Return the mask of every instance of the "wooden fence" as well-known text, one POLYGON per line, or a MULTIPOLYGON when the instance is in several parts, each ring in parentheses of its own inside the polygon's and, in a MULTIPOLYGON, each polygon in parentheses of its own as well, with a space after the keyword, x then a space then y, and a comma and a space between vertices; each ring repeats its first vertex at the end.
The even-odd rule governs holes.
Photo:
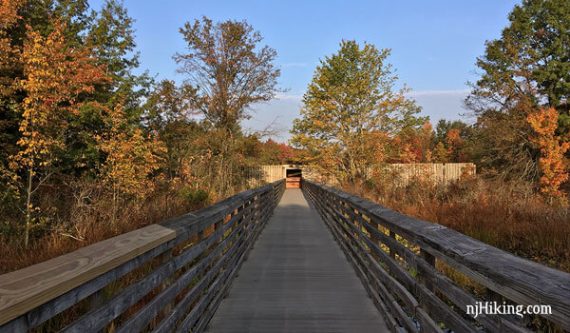
MULTIPOLYGON (((419 179, 430 180, 438 184, 447 184, 452 181, 455 181, 466 175, 473 175, 477 172, 475 164, 471 163, 402 163, 400 164, 386 164, 380 169, 396 186, 405 186, 419 179)), ((301 169, 303 174, 303 178, 315 181, 324 182, 330 185, 334 185, 338 184, 335 179, 326 177, 318 172, 316 168, 305 165, 263 165, 256 167, 250 167, 245 170, 246 177, 250 186, 253 187, 272 182, 285 178, 286 169, 301 169)), ((371 170, 368 177, 373 177, 371 170)))
POLYGON ((472 163, 408 163, 404 164, 400 163, 386 164, 386 171, 390 172, 395 175, 395 181, 404 186, 417 179, 429 179, 439 184, 444 184, 461 179, 462 176, 469 175, 474 175, 476 172, 476 166, 472 163))
POLYGON ((202 332, 210 319, 253 243, 277 204, 284 190, 284 181, 279 181, 263 187, 243 192, 208 208, 157 225, 153 225, 106 240, 42 263, 0 276, 0 332, 24 332, 34 329, 38 331, 90 332, 108 329, 115 332, 130 332, 147 331, 160 332, 183 331, 202 332))
POLYGON ((354 267, 379 311, 383 313, 392 332, 442 332, 449 329, 455 332, 529 332, 529 319, 535 319, 533 325, 543 325, 541 330, 570 330, 570 275, 510 254, 440 225, 421 221, 395 212, 368 201, 338 190, 304 180, 302 189, 319 212, 354 267), (511 315, 490 315, 480 314, 476 319, 466 314, 467 305, 475 305, 481 301, 497 301, 499 305, 550 305, 552 314, 539 318, 524 315, 525 320, 511 315))

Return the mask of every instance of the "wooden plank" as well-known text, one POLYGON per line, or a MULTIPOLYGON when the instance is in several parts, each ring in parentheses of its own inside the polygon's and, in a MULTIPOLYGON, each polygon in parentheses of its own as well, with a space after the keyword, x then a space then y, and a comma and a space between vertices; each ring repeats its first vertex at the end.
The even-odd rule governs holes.
POLYGON ((0 276, 0 325, 20 316, 44 303, 65 293, 105 273, 163 243, 175 238, 176 232, 163 226, 155 224, 85 247, 73 252, 20 270, 5 274, 0 276))
POLYGON ((123 276, 144 264, 172 247, 174 239, 158 246, 147 252, 130 260, 114 269, 109 271, 82 285, 73 289, 66 293, 53 299, 0 327, 0 333, 8 332, 10 333, 19 332, 25 332, 39 325, 67 309, 106 286, 110 283, 119 279, 123 276))
MULTIPOLYGON (((370 299, 339 248, 333 240, 323 222, 307 203, 299 190, 287 190, 277 209, 250 254, 250 258, 243 264, 228 296, 223 301, 214 315, 208 332, 271 332, 286 329, 292 332, 351 332, 382 332, 387 330, 382 323, 381 316, 370 299)), ((198 331, 207 325, 205 319, 194 326, 198 331)), ((188 327, 198 315, 198 310, 188 323, 188 327)), ((201 314, 207 318, 210 312, 206 311, 201 314)))

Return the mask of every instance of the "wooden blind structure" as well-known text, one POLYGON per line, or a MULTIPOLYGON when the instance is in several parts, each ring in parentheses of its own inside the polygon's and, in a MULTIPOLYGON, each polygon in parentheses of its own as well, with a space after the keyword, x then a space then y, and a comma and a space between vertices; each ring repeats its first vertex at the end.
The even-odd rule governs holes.
POLYGON ((444 226, 408 217, 369 201, 317 183, 303 180, 303 191, 316 208, 351 262, 379 311, 383 313, 387 323, 393 332, 444 332, 448 330, 455 332, 529 332, 533 325, 570 331, 570 274, 556 270, 516 256, 471 238, 444 226), (479 315, 476 319, 466 314, 467 305, 474 305, 482 301, 495 301, 499 304, 516 305, 550 305, 552 314, 540 317, 524 315, 525 321, 516 315, 479 315))
POLYGON ((285 187, 283 180, 256 189, 243 192, 205 209, 170 220, 158 225, 152 225, 109 239, 30 267, 0 276, 0 332, 25 332, 31 330, 40 331, 89 332, 107 330, 118 332, 152 331, 157 332, 186 331, 202 332, 227 290, 240 265, 280 199, 285 187))

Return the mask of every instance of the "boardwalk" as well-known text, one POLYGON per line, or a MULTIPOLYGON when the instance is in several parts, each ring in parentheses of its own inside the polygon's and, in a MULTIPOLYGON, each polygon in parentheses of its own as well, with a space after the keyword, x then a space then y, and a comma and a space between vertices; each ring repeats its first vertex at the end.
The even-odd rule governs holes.
POLYGON ((555 331, 570 331, 570 275, 516 256, 442 226, 406 216, 354 195, 307 180, 302 180, 302 189, 285 189, 285 180, 280 180, 233 196, 204 209, 111 238, 35 265, 0 276, 0 333, 15 333, 35 331, 96 332, 112 330, 118 333, 145 332, 386 332, 514 332, 543 331, 545 326, 555 331), (531 316, 484 315, 473 319, 466 311, 478 302, 493 301, 499 297, 522 307, 532 304, 548 305, 550 314, 531 316), (476 294, 453 278, 458 272, 480 285, 476 294), (538 321, 544 326, 532 326, 538 321))
POLYGON ((387 331, 384 321, 372 303, 356 274, 316 211, 310 207, 300 190, 288 189, 284 194, 273 216, 257 241, 248 259, 243 265, 232 285, 227 298, 223 300, 210 323, 209 332, 382 332, 387 331))

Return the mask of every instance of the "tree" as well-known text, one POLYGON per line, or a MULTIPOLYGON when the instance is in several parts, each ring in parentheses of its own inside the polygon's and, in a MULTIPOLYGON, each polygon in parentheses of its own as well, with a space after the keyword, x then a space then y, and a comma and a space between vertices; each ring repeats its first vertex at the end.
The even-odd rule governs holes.
POLYGON ((424 121, 415 117, 420 110, 414 101, 405 97, 405 88, 394 92, 394 85, 398 77, 393 74, 391 66, 385 62, 390 52, 386 49, 378 50, 374 45, 366 44, 362 47, 355 41, 342 41, 338 52, 321 61, 303 98, 303 106, 301 110, 301 118, 294 121, 292 142, 297 146, 307 149, 314 163, 325 173, 330 173, 340 181, 356 182, 365 179, 370 166, 383 162, 377 158, 383 155, 385 138, 396 135, 405 128, 417 128, 424 121))
POLYGON ((565 142, 561 137, 556 135, 555 132, 558 125, 558 113, 553 107, 546 109, 542 109, 534 113, 528 115, 527 120, 534 131, 535 135, 531 137, 531 141, 539 147, 541 155, 539 160, 539 164, 542 175, 540 179, 541 192, 551 199, 557 199, 567 204, 567 199, 560 190, 560 185, 569 179, 568 170, 564 163, 564 155, 570 148, 570 142, 565 142))
POLYGON ((186 82, 198 89, 198 102, 197 107, 208 120, 217 128, 222 128, 236 133, 239 128, 239 122, 249 117, 248 112, 248 107, 257 102, 269 101, 275 96, 277 81, 280 71, 276 69, 273 63, 276 57, 276 51, 268 46, 258 47, 263 38, 246 21, 239 22, 230 20, 215 24, 210 19, 203 17, 201 22, 197 20, 192 24, 187 22, 180 31, 188 45, 190 51, 185 54, 177 54, 175 58, 176 62, 181 65, 178 72, 189 75, 186 82))
POLYGON ((191 86, 185 84, 178 88, 174 81, 165 80, 157 84, 155 90, 150 94, 145 107, 146 111, 145 118, 146 126, 152 131, 158 133, 160 138, 164 143, 166 148, 165 167, 167 176, 170 181, 176 178, 186 178, 184 171, 191 158, 192 146, 190 143, 196 127, 195 121, 190 118, 196 114, 194 107, 195 103, 196 89, 191 86))
POLYGON ((134 21, 129 15, 122 1, 118 0, 106 0, 100 12, 96 13, 93 22, 89 27, 85 40, 86 45, 92 48, 99 62, 105 65, 112 81, 98 89, 98 100, 112 107, 120 103, 131 118, 140 114, 135 114, 139 108, 139 100, 147 96, 151 81, 147 74, 136 75, 132 72, 140 66, 139 53, 135 51, 136 46, 133 25, 134 21))
MULTIPOLYGON (((97 85, 92 94, 81 96, 86 101, 95 101, 104 107, 112 109, 120 104, 126 114, 129 121, 134 125, 140 124, 143 106, 150 88, 151 80, 146 73, 138 75, 133 72, 139 65, 138 54, 135 49, 135 39, 132 25, 133 21, 121 1, 117 0, 106 0, 99 12, 95 12, 90 15, 91 19, 80 34, 81 43, 92 50, 93 56, 99 65, 104 66, 108 76, 112 79, 97 85)), ((96 177, 95 172, 102 160, 93 133, 101 133, 109 130, 106 126, 105 115, 100 107, 92 107, 88 104, 79 110, 79 116, 71 118, 67 150, 65 160, 68 171, 82 177, 96 177)))
POLYGON ((18 12, 23 5, 23 1, 17 0, 3 0, 0 4, 0 149, 0 169, 4 168, 7 160, 9 156, 17 151, 16 143, 18 134, 17 125, 17 99, 13 97, 16 92, 17 72, 19 72, 21 67, 20 54, 20 49, 14 44, 9 32, 22 19, 18 12))
POLYGON ((20 128, 21 137, 18 142, 19 152, 12 157, 12 168, 21 171, 25 176, 25 184, 22 192, 25 193, 25 229, 24 244, 28 245, 34 210, 33 194, 56 170, 59 157, 65 149, 65 142, 68 126, 68 116, 77 114, 81 104, 78 100, 81 94, 93 92, 95 84, 106 80, 103 69, 94 64, 94 60, 87 49, 70 47, 65 41, 64 32, 67 26, 56 22, 55 29, 46 37, 29 28, 22 54, 22 60, 25 78, 20 82, 20 88, 27 94, 23 101, 20 128))
POLYGON ((239 22, 230 20, 215 24, 205 16, 201 21, 197 20, 192 23, 186 23, 180 31, 188 45, 188 53, 175 55, 175 60, 180 65, 179 72, 188 75, 185 83, 196 88, 196 100, 195 107, 218 133, 212 136, 221 141, 221 149, 219 153, 218 191, 225 195, 231 188, 231 172, 233 168, 232 151, 235 147, 235 138, 241 134, 240 121, 249 117, 249 107, 258 102, 268 101, 273 98, 276 92, 277 79, 281 72, 273 64, 276 57, 276 51, 268 46, 259 46, 263 38, 246 21, 239 22))
POLYGON ((153 183, 149 177, 151 173, 158 169, 159 156, 164 150, 162 143, 152 137, 145 137, 140 127, 130 125, 121 105, 108 110, 107 119, 109 131, 101 136, 96 137, 100 150, 107 155, 99 173, 103 182, 112 193, 112 223, 115 223, 119 204, 122 199, 129 196, 139 199, 143 198, 153 190, 153 183))
MULTIPOLYGON (((516 5, 509 17, 510 24, 503 31, 500 39, 487 42, 485 54, 477 60, 477 65, 482 71, 481 77, 476 83, 466 103, 478 115, 477 130, 488 148, 482 154, 481 161, 484 166, 502 170, 504 175, 536 180, 539 172, 537 160, 539 155, 534 146, 529 140, 532 130, 527 121, 527 115, 542 107, 554 107, 560 114, 560 125, 568 124, 570 87, 570 3, 565 0, 524 0, 521 5, 516 5)), ((557 129, 563 134, 568 132, 570 128, 566 126, 561 126, 557 129)))

